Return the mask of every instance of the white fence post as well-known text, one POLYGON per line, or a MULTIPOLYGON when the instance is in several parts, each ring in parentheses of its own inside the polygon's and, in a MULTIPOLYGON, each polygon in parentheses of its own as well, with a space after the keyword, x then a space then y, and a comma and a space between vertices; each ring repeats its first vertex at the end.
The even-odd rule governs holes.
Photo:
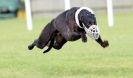
POLYGON ((25 4, 26 14, 27 28, 28 30, 32 30, 32 18, 31 11, 30 0, 25 0, 25 4))
POLYGON ((64 0, 65 6, 65 10, 70 9, 70 0, 64 0))
POLYGON ((108 24, 111 28, 114 24, 113 13, 113 7, 112 0, 107 0, 107 7, 108 19, 108 24))

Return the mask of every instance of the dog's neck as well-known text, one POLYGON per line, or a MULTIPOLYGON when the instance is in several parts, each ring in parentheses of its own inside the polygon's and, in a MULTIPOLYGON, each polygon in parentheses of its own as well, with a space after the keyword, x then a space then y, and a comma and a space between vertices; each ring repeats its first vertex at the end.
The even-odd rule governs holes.
POLYGON ((80 7, 75 13, 75 21, 79 28, 83 28, 80 23, 79 18, 79 14, 82 10, 86 10, 90 12, 92 14, 94 14, 93 10, 89 8, 85 7, 80 7))

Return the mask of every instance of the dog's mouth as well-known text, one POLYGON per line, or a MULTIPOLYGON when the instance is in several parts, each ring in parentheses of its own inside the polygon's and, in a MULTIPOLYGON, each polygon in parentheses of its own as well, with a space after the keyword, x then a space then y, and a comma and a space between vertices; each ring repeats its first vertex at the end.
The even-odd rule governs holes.
POLYGON ((88 29, 83 23, 83 28, 84 28, 86 33, 90 38, 95 39, 95 40, 99 38, 100 34, 100 33, 99 29, 97 25, 91 25, 88 29))

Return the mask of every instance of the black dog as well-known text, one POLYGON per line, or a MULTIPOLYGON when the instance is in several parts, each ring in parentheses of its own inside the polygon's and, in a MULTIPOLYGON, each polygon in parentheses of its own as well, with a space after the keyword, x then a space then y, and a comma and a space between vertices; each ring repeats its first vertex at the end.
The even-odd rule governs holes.
POLYGON ((31 50, 36 46, 41 49, 42 49, 46 46, 48 46, 48 49, 43 52, 45 53, 51 50, 52 47, 59 50, 60 49, 61 49, 64 44, 68 41, 73 41, 77 40, 81 38, 83 42, 87 42, 87 38, 86 35, 87 35, 91 38, 95 40, 104 48, 108 46, 109 45, 107 40, 103 41, 102 40, 100 36, 99 31, 97 24, 95 15, 91 9, 84 7, 74 7, 70 9, 65 11, 58 16, 45 26, 45 27, 42 31, 38 39, 35 40, 32 44, 28 46, 29 50, 31 50))

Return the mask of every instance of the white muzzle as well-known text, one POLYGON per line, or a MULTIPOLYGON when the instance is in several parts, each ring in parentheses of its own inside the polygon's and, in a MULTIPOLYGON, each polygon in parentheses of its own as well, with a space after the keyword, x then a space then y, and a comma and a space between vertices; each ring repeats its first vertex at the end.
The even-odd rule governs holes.
POLYGON ((97 25, 92 25, 88 28, 87 29, 83 23, 84 30, 85 28, 86 33, 90 38, 94 39, 98 39, 100 35, 100 33, 99 29, 97 25))

